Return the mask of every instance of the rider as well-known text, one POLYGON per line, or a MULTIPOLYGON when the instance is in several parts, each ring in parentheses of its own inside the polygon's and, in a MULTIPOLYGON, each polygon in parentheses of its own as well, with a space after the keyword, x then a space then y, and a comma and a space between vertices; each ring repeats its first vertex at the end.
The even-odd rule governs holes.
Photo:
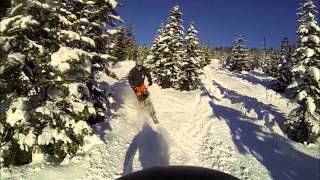
POLYGON ((152 81, 150 73, 143 65, 143 61, 141 60, 137 60, 136 62, 136 66, 130 70, 128 80, 129 78, 129 83, 131 87, 132 87, 140 102, 144 101, 148 96, 147 88, 144 83, 145 76, 146 77, 147 77, 149 84, 147 85, 151 86, 152 85, 152 81))

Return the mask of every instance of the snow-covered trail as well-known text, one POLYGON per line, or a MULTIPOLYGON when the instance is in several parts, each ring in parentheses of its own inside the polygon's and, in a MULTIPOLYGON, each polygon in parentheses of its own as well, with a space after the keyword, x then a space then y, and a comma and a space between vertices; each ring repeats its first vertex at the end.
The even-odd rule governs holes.
POLYGON ((226 122, 231 132, 233 144, 241 155, 246 157, 248 167, 254 178, 269 179, 320 179, 319 145, 314 145, 306 151, 303 145, 292 142, 283 136, 284 121, 287 114, 294 106, 288 103, 288 100, 271 90, 266 88, 268 81, 252 74, 235 74, 218 69, 218 64, 215 66, 207 66, 205 72, 205 86, 211 90, 221 100, 210 103, 213 113, 215 117, 226 122))
MULTIPOLYGON (((122 97, 123 103, 119 118, 113 122, 114 129, 122 129, 118 132, 112 131, 115 137, 122 137, 126 140, 121 145, 127 147, 126 152, 120 152, 126 156, 122 158, 122 173, 126 174, 133 171, 157 165, 192 165, 213 168, 232 174, 243 179, 314 179, 309 177, 318 177, 319 157, 316 146, 310 148, 305 153, 303 145, 293 143, 284 137, 282 132, 283 124, 286 115, 293 107, 285 98, 266 87, 270 81, 265 77, 252 74, 234 74, 219 69, 219 63, 215 62, 206 68, 202 80, 203 84, 200 90, 189 92, 179 92, 172 89, 160 89, 156 84, 149 88, 152 99, 160 124, 155 126, 148 115, 139 107, 132 91, 125 80, 114 86, 118 93, 118 97, 122 97)), ((124 63, 119 65, 118 74, 121 78, 126 76, 133 64, 124 63)))
MULTIPOLYGON (((130 69, 134 66, 126 64, 121 66, 120 64, 118 77, 123 80, 118 82, 114 82, 113 86, 118 102, 120 102, 120 107, 117 113, 117 117, 111 121, 112 130, 106 133, 105 139, 107 146, 97 146, 94 154, 91 155, 91 165, 83 179, 92 178, 87 174, 93 174, 97 177, 113 179, 121 175, 130 173, 145 168, 161 165, 194 165, 201 166, 201 160, 197 158, 197 153, 200 147, 201 140, 199 136, 195 136, 188 132, 192 128, 195 114, 197 106, 194 102, 200 99, 196 92, 179 94, 173 90, 167 90, 161 91, 157 85, 150 86, 151 98, 157 104, 154 104, 160 124, 154 125, 150 117, 143 108, 139 105, 133 92, 125 79, 130 69), (102 154, 110 154, 107 157, 102 154), (104 171, 100 167, 105 167, 104 171)), ((109 84, 111 80, 105 77, 109 84)), ((209 123, 204 126, 210 126, 209 123)), ((204 133, 202 131, 197 133, 204 133)))
POLYGON ((114 179, 137 170, 160 165, 192 165, 211 168, 231 174, 242 179, 276 179, 282 180, 291 179, 298 180, 302 179, 311 180, 320 178, 319 167, 319 146, 314 145, 309 147, 292 142, 285 138, 282 131, 284 118, 294 105, 288 104, 288 100, 273 91, 266 88, 271 80, 258 73, 251 73, 235 74, 220 69, 218 61, 214 61, 211 65, 207 66, 201 79, 202 83, 199 90, 188 92, 182 92, 171 89, 162 89, 155 84, 149 88, 152 101, 160 123, 155 126, 149 116, 138 103, 135 96, 126 79, 129 70, 134 66, 134 62, 123 62, 116 66, 115 71, 121 80, 117 81, 104 75, 101 80, 111 84, 120 105, 116 115, 110 122, 106 122, 96 125, 94 131, 98 134, 93 138, 87 140, 86 150, 84 154, 73 158, 61 166, 37 166, 31 165, 10 169, 12 179, 23 179, 50 180, 81 179, 85 180, 114 179))

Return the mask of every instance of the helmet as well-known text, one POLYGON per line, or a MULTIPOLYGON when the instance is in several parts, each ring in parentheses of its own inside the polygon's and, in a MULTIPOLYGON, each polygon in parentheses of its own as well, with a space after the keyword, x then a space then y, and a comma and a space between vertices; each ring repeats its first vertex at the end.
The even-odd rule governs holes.
POLYGON ((143 61, 141 60, 137 60, 136 62, 136 66, 143 66, 143 61))
POLYGON ((138 71, 141 71, 142 70, 143 62, 142 60, 137 60, 136 63, 136 67, 138 71))

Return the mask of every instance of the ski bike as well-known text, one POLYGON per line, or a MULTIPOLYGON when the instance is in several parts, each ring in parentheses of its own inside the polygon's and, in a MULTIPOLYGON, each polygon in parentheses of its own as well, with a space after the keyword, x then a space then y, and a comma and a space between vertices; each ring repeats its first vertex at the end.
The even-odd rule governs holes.
POLYGON ((142 103, 143 106, 150 115, 152 118, 155 124, 158 124, 159 122, 156 116, 155 110, 150 98, 149 92, 144 84, 143 84, 135 88, 135 93, 137 96, 139 103, 142 103))

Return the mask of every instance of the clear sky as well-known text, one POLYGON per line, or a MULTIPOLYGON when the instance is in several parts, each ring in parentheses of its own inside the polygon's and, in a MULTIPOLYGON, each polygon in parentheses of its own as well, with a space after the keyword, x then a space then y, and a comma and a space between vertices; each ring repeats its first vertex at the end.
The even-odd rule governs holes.
MULTIPOLYGON (((256 47, 260 48, 265 37, 268 47, 279 47, 281 41, 284 37, 288 37, 290 42, 296 42, 297 10, 299 4, 307 0, 118 0, 123 6, 118 9, 118 12, 127 25, 131 25, 138 43, 141 44, 147 43, 148 45, 152 44, 157 30, 162 22, 166 23, 169 15, 169 11, 175 4, 179 4, 182 10, 185 30, 190 22, 194 22, 199 32, 198 35, 202 43, 208 43, 214 47, 223 46, 231 46, 235 38, 241 34, 247 41, 248 47, 256 47)), ((314 0, 318 6, 320 0, 314 0)))

